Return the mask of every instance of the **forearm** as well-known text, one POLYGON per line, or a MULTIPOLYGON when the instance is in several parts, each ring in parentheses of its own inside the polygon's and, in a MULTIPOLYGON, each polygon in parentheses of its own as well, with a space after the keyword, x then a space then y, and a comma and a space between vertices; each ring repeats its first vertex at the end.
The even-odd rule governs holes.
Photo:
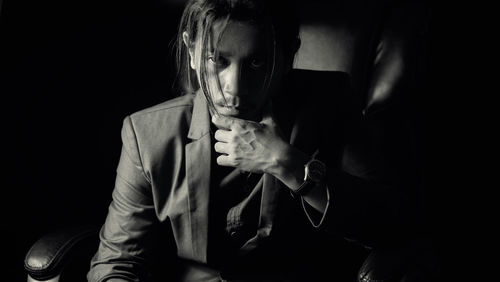
MULTIPOLYGON (((318 184, 308 192, 300 196, 304 204, 304 210, 314 227, 323 227, 328 231, 342 234, 344 236, 361 242, 367 245, 373 245, 398 236, 405 228, 405 223, 410 218, 408 199, 408 183, 404 184, 396 180, 392 184, 369 181, 348 174, 330 167, 327 171, 327 176, 323 184, 318 184), (318 212, 311 211, 313 209, 318 212)), ((296 190, 304 181, 304 166, 312 157, 290 146, 281 150, 280 166, 276 165, 270 172, 281 181, 292 191, 296 190)))

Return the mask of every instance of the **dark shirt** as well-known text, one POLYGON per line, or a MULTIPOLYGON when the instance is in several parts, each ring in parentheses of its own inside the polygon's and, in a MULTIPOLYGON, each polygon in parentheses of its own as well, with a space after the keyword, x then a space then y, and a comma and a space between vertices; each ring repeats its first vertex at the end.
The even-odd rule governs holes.
MULTIPOLYGON (((263 174, 245 172, 237 168, 221 166, 217 164, 216 160, 219 153, 215 152, 212 145, 212 153, 214 157, 212 158, 210 187, 211 191, 210 197, 209 218, 209 240, 211 243, 208 250, 208 264, 213 267, 220 269, 224 268, 227 264, 237 260, 238 254, 238 250, 245 242, 256 234, 258 225, 260 201, 260 196, 258 184, 263 174)), ((212 126, 211 131, 212 144, 215 144, 214 134, 217 129, 212 126)))

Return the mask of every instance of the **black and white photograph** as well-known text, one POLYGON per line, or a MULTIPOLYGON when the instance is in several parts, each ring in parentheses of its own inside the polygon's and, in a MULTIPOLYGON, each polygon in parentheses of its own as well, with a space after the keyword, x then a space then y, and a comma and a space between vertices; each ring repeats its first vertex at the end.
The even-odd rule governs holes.
POLYGON ((203 282, 307 282, 311 281, 370 282, 402 282, 445 281, 443 267, 446 221, 445 190, 435 176, 435 167, 447 165, 439 161, 436 132, 438 122, 430 116, 434 99, 440 93, 437 84, 436 12, 430 1, 395 0, 84 0, 0 0, 0 91, 2 99, 4 182, 1 232, 5 258, 0 281, 93 282, 156 281, 203 282))

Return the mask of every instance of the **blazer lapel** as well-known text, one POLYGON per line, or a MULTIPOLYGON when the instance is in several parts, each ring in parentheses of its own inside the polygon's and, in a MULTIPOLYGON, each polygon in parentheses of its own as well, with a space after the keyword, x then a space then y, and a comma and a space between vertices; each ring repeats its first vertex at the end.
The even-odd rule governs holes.
POLYGON ((198 92, 194 100, 192 118, 189 131, 188 136, 192 141, 186 145, 186 171, 188 187, 188 198, 190 218, 193 258, 198 261, 203 262, 207 262, 208 214, 210 182, 211 148, 210 128, 208 107, 202 93, 198 92))

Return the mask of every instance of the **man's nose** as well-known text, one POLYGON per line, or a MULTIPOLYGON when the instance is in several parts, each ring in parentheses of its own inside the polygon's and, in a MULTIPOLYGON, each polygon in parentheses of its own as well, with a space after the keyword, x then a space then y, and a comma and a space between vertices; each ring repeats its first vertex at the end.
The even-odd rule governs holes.
POLYGON ((244 95, 246 90, 244 84, 242 72, 242 66, 235 64, 229 67, 224 74, 224 78, 223 91, 225 95, 235 96, 239 96, 244 95))

